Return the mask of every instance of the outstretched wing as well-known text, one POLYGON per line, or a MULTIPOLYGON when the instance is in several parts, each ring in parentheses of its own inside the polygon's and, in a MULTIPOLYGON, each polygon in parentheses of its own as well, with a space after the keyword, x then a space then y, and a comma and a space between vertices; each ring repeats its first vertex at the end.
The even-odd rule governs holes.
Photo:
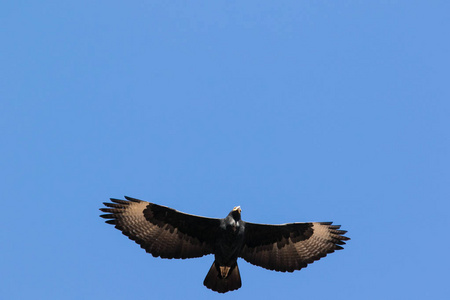
POLYGON ((100 211, 108 213, 100 216, 107 219, 106 223, 112 224, 124 234, 137 243, 149 253, 156 257, 167 258, 190 258, 199 257, 209 254, 213 252, 214 239, 220 223, 219 219, 208 218, 186 214, 167 207, 162 206, 129 197, 124 197, 128 200, 111 199, 112 203, 103 203, 108 208, 101 208, 100 211))
POLYGON ((331 225, 331 222, 316 222, 312 223, 295 223, 279 225, 270 225, 249 223, 245 223, 245 233, 244 244, 240 256, 248 262, 261 267, 272 270, 286 272, 290 272, 304 268, 309 264, 337 250, 344 249, 339 245, 345 245, 344 241, 350 239, 342 235, 347 232, 339 229, 340 225, 331 225))

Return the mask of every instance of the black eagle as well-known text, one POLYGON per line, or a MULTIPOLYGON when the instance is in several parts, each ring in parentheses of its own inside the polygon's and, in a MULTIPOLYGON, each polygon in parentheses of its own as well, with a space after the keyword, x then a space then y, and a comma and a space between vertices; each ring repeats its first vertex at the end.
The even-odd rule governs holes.
POLYGON ((236 207, 223 219, 209 218, 183 213, 170 208, 125 196, 126 200, 111 199, 112 203, 103 203, 107 208, 99 209, 106 214, 100 216, 109 220, 105 222, 113 225, 155 257, 168 258, 194 258, 209 254, 215 254, 215 259, 204 281, 204 285, 211 290, 223 293, 241 288, 241 280, 236 258, 240 257, 248 262, 267 269, 284 272, 291 272, 305 268, 309 264, 337 250, 344 249, 339 245, 344 245, 348 237, 342 236, 347 232, 329 222, 294 223, 278 225, 255 224, 241 220, 241 207, 236 207))

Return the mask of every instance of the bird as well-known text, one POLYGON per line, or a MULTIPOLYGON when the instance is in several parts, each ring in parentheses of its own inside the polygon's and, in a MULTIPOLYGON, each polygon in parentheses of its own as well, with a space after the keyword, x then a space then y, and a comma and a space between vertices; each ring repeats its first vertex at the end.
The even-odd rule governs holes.
POLYGON ((241 219, 241 207, 237 206, 223 219, 198 216, 184 213, 168 207, 125 196, 125 200, 110 198, 111 202, 104 202, 105 207, 99 209, 105 213, 99 216, 108 220, 104 222, 113 225, 126 236, 141 246, 146 252, 151 254, 155 257, 170 259, 184 259, 200 257, 210 254, 214 254, 214 261, 205 278, 203 283, 207 288, 219 293, 224 293, 239 289, 242 285, 237 259, 241 258, 250 263, 271 270, 285 272, 291 272, 305 268, 309 264, 337 250, 341 250, 349 238, 343 235, 348 231, 340 230, 340 225, 334 225, 330 222, 291 223, 277 225, 261 224, 246 222, 241 219))

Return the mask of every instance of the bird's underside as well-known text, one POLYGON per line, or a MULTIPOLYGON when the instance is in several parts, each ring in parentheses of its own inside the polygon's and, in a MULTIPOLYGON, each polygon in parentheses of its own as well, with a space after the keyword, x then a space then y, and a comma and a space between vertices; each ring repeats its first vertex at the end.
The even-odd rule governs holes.
POLYGON ((106 223, 112 224, 124 234, 137 243, 149 253, 156 257, 167 258, 194 258, 209 254, 215 254, 215 259, 204 281, 205 286, 217 292, 223 293, 241 288, 241 280, 236 258, 240 257, 248 262, 267 269, 284 272, 292 272, 298 270, 336 250, 340 250, 349 238, 342 236, 347 232, 329 222, 293 223, 278 225, 258 224, 241 221, 241 207, 236 207, 223 219, 209 218, 183 213, 167 207, 128 197, 125 200, 111 199, 112 203, 103 203, 107 207, 99 209, 106 213, 100 216, 107 219, 106 223))

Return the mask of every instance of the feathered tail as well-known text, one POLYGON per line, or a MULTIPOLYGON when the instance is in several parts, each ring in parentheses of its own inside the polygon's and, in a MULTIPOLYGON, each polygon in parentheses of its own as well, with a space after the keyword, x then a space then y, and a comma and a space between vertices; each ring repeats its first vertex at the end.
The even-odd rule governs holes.
POLYGON ((208 288, 214 291, 221 293, 226 293, 226 292, 238 289, 241 287, 241 280, 238 266, 236 262, 232 267, 226 266, 219 266, 214 262, 206 276, 203 284, 208 288))

